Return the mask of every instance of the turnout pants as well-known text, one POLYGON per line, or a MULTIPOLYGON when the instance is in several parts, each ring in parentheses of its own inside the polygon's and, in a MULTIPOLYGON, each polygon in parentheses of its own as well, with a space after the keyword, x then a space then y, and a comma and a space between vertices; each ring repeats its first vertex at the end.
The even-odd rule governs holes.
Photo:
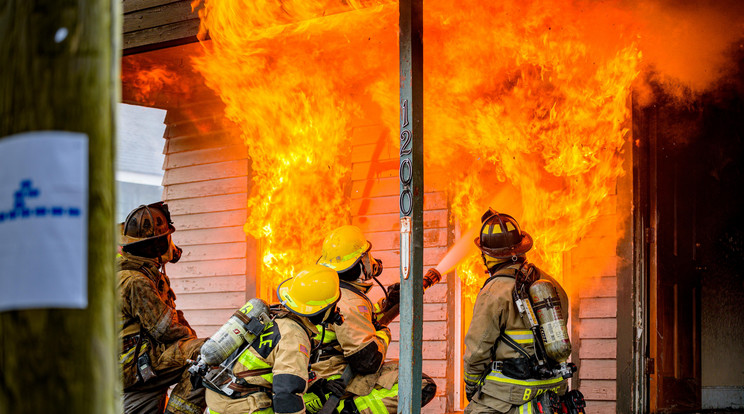
POLYGON ((534 406, 533 401, 531 401, 519 406, 515 405, 506 411, 498 411, 486 405, 480 403, 475 400, 471 400, 464 410, 464 414, 535 414, 539 413, 534 406))
MULTIPOLYGON (((381 370, 369 392, 359 395, 354 393, 356 387, 351 386, 347 389, 347 393, 340 402, 336 410, 339 414, 394 414, 398 412, 398 378, 397 363, 386 363, 381 370)), ((424 373, 421 381, 422 397, 422 407, 429 403, 436 394, 436 382, 424 373)), ((305 397, 306 407, 309 414, 317 413, 325 400, 330 394, 326 395, 321 401, 319 397, 309 392, 305 397)))
POLYGON ((155 413, 160 414, 165 412, 183 414, 201 414, 206 406, 204 399, 204 388, 194 390, 191 385, 189 374, 185 366, 171 371, 160 373, 156 378, 144 384, 139 384, 124 391, 123 398, 124 414, 146 414, 155 413), (167 411, 166 404, 167 391, 173 383, 177 383, 168 400, 167 411))
POLYGON ((180 342, 167 349, 158 362, 159 366, 171 366, 170 368, 156 369, 157 376, 144 383, 140 382, 130 387, 124 389, 123 398, 124 414, 131 414, 169 413, 176 414, 202 414, 206 407, 205 388, 193 389, 187 369, 186 358, 195 359, 205 339, 192 339, 180 342), (175 386, 168 399, 167 395, 168 389, 175 384, 175 386))

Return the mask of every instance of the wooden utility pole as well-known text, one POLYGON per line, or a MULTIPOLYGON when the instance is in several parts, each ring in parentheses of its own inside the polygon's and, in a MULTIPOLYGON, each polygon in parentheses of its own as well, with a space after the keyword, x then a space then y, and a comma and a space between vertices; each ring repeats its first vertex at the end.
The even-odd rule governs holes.
POLYGON ((421 413, 423 294, 423 200, 424 196, 423 135, 423 24, 422 12, 423 0, 400 0, 399 5, 400 95, 401 120, 400 135, 400 165, 399 169, 400 185, 401 250, 400 347, 399 396, 398 413, 421 413))
MULTIPOLYGON (((17 413, 67 412, 81 414, 117 413, 121 411, 117 335, 117 301, 114 264, 115 260, 114 195, 114 138, 115 106, 119 99, 120 0, 3 0, 0 4, 0 137, 23 132, 47 130, 70 131, 86 134, 88 138, 89 164, 87 283, 87 309, 53 309, 11 310, 0 313, 0 413, 17 413)), ((45 261, 45 251, 38 251, 38 260, 45 261)), ((0 180, 5 167, 0 165, 0 180)), ((57 270, 61 276, 66 270, 61 268, 57 270)), ((61 237, 58 244, 66 243, 61 237)))

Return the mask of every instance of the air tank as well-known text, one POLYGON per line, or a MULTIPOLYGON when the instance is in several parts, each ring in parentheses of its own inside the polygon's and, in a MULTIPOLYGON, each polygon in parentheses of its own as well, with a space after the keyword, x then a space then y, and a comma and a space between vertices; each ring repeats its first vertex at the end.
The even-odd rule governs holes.
POLYGON ((211 366, 220 364, 226 359, 246 341, 251 342, 263 329, 265 322, 269 320, 270 311, 269 306, 266 302, 259 298, 255 298, 248 301, 245 305, 235 312, 225 324, 202 345, 200 352, 202 361, 211 366))
POLYGON ((562 314, 563 312, 559 295, 557 289, 550 280, 541 279, 532 283, 529 289, 530 298, 541 329, 543 341, 547 355, 555 361, 559 363, 563 363, 567 361, 571 353, 571 345, 565 321, 562 314))

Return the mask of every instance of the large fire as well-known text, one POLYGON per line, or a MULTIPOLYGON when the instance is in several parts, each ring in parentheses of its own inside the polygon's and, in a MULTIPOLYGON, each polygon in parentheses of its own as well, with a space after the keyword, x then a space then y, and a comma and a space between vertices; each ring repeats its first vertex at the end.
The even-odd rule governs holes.
MULTIPOLYGON (((226 104, 226 115, 240 127, 252 161, 253 185, 248 204, 249 214, 244 230, 260 241, 262 261, 265 267, 262 277, 274 284, 291 275, 295 266, 317 260, 322 239, 334 228, 350 222, 349 183, 350 168, 349 121, 360 114, 361 108, 358 99, 386 67, 394 70, 395 56, 380 59, 360 52, 379 47, 370 38, 384 31, 379 21, 370 20, 377 15, 383 23, 393 21, 395 8, 336 14, 317 19, 326 8, 325 4, 299 1, 281 5, 271 2, 207 1, 201 11, 203 27, 208 28, 211 40, 205 43, 205 57, 196 59, 195 65, 204 75, 209 86, 217 91, 226 104)), ((387 34, 391 41, 395 34, 387 34)))
MULTIPOLYGON (((452 200, 452 217, 464 230, 478 225, 482 212, 489 207, 514 215, 536 240, 532 259, 561 279, 563 256, 588 232, 621 173, 623 148, 629 137, 629 90, 641 69, 640 26, 623 3, 552 0, 517 2, 451 2, 428 0, 424 4, 425 84, 425 137, 426 169, 447 171, 448 181, 434 184, 446 186, 452 200)), ((226 104, 226 115, 240 126, 253 163, 253 185, 245 231, 261 240, 265 276, 275 283, 291 274, 294 266, 316 260, 321 240, 330 229, 349 222, 350 131, 355 118, 389 126, 391 139, 397 141, 398 115, 397 4, 386 1, 281 1, 195 0, 200 7, 205 56, 195 59, 195 65, 226 104)), ((477 256, 469 256, 458 268, 470 296, 482 283, 482 267, 477 256)))

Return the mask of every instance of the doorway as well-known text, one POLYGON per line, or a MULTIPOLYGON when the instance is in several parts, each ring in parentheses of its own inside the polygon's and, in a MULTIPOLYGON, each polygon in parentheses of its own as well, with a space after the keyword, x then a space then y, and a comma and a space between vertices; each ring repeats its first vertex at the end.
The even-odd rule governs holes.
POLYGON ((645 226, 645 244, 635 248, 644 249, 640 266, 644 274, 646 321, 645 373, 638 379, 645 382, 648 412, 678 413, 712 409, 740 408, 744 397, 744 346, 737 336, 744 328, 744 284, 742 280, 744 265, 744 184, 744 88, 739 76, 712 91, 683 104, 658 89, 653 102, 635 110, 634 131, 641 132, 633 153, 642 161, 636 164, 640 180, 635 180, 641 201, 637 212, 645 226))

